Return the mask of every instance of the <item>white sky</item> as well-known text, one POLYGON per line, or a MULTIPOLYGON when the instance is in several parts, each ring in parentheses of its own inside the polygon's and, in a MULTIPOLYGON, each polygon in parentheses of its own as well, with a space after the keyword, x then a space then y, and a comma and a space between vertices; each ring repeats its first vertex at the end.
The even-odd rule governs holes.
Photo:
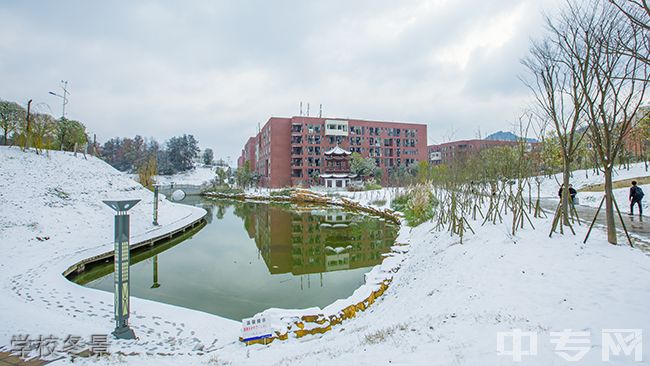
POLYGON ((323 103, 324 116, 428 123, 429 143, 476 137, 480 128, 482 136, 498 130, 512 130, 512 123, 530 101, 528 90, 518 78, 526 73, 519 60, 527 54, 530 38, 539 36, 543 29, 542 13, 554 13, 561 0, 481 0, 267 1, 125 1, 99 2, 65 1, 2 1, 0 11, 0 98, 23 103, 32 98, 40 111, 61 116, 61 101, 47 92, 59 92, 60 79, 68 80, 71 95, 66 117, 81 120, 102 142, 111 137, 141 135, 163 141, 172 136, 190 132, 199 140, 200 146, 213 148, 217 157, 230 157, 234 163, 246 139, 271 116, 298 116, 300 101, 311 103, 311 116, 318 113, 318 104, 323 103))

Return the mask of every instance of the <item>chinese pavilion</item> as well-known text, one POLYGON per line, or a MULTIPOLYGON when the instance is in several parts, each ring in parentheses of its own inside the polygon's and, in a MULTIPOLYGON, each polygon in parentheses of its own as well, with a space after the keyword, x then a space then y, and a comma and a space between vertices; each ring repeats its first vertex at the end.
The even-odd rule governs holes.
POLYGON ((351 180, 357 176, 350 173, 350 164, 351 152, 338 146, 338 145, 324 153, 325 162, 324 173, 319 176, 324 180, 325 187, 332 188, 345 189, 350 183, 351 180))

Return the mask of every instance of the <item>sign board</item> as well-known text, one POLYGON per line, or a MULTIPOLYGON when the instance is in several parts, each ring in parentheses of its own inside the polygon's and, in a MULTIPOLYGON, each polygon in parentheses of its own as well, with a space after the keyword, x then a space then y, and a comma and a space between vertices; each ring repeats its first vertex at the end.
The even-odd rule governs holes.
POLYGON ((245 342, 259 339, 268 338, 272 337, 273 333, 272 329, 270 324, 264 316, 257 316, 250 318, 246 318, 242 320, 242 337, 245 342))

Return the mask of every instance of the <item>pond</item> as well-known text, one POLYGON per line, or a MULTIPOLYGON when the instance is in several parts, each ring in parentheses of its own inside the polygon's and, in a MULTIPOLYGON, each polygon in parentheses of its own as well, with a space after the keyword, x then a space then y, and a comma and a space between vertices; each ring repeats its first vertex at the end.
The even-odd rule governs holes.
MULTIPOLYGON (((132 255, 131 274, 131 295, 138 297, 198 310, 237 320, 251 316, 271 307, 293 309, 299 309, 316 306, 324 307, 339 299, 349 297, 364 281, 364 274, 382 261, 382 254, 389 251, 397 235, 398 226, 377 217, 332 207, 259 203, 203 199, 188 196, 189 203, 205 208, 208 212, 206 226, 188 236, 132 255)), ((113 288, 113 261, 91 267, 72 280, 86 286, 111 292, 113 288)))

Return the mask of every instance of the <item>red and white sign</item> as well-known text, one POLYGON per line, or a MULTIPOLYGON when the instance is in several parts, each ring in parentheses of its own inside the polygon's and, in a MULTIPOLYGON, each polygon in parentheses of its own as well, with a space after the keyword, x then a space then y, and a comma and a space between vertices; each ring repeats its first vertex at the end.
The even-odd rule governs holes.
POLYGON ((268 338, 272 336, 272 329, 270 324, 264 316, 255 316, 257 317, 242 319, 242 335, 243 341, 251 341, 264 338, 268 338))

